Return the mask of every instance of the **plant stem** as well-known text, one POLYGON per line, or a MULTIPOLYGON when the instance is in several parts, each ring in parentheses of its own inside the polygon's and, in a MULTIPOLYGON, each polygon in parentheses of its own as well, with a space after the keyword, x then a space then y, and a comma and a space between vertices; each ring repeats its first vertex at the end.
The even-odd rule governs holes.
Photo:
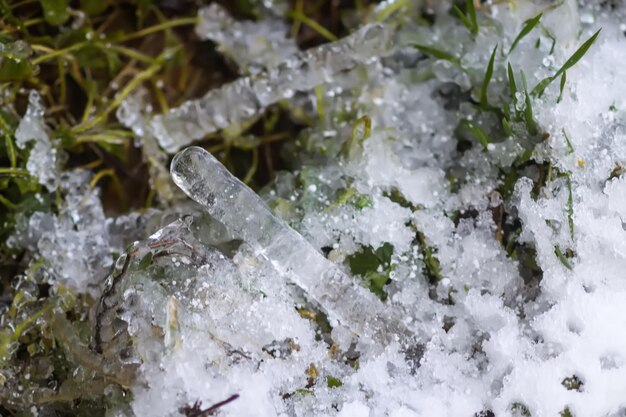
POLYGON ((15 176, 30 176, 30 174, 27 170, 15 168, 0 168, 0 175, 15 176))
POLYGON ((180 26, 193 25, 198 23, 198 17, 189 17, 187 18, 183 18, 166 21, 161 23, 141 30, 131 34, 125 36, 118 40, 121 42, 125 42, 134 39, 140 38, 150 34, 171 28, 180 26))
POLYGON ((38 57, 32 60, 32 64, 35 65, 39 64, 51 59, 64 55, 68 54, 68 53, 82 48, 88 45, 90 43, 85 41, 86 42, 80 42, 63 49, 57 50, 38 57))

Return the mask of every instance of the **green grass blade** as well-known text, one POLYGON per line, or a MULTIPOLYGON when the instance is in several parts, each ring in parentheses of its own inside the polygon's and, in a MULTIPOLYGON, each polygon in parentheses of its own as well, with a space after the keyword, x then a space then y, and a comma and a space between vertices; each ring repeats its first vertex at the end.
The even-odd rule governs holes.
POLYGON ((571 264, 564 254, 562 252, 559 246, 557 244, 555 247, 555 254, 559 260, 567 269, 572 270, 573 268, 571 264))
POLYGON ((489 104, 487 96, 488 88, 490 82, 493 75, 493 72, 495 56, 498 46, 497 44, 492 52, 484 78, 481 91, 480 101, 481 107, 485 110, 489 110, 489 104))
POLYGON ((332 42, 336 41, 338 39, 337 36, 317 22, 317 21, 308 17, 298 10, 294 10, 289 14, 291 18, 297 21, 301 22, 328 40, 332 42))
POLYGON ((474 5, 473 0, 466 0, 466 8, 473 27, 473 34, 477 34, 479 29, 479 27, 477 21, 476 11, 474 5))
POLYGON ((491 141, 487 133, 479 126, 475 124, 468 120, 464 120, 463 124, 465 125, 477 141, 482 145, 485 150, 491 142, 491 141))
POLYGON ((549 84, 553 82, 555 78, 551 76, 552 77, 547 77, 542 80, 535 86, 531 92, 531 95, 538 97, 540 97, 548 86, 549 86, 549 84))
POLYGON ((467 28, 469 32, 473 34, 474 32, 474 28, 472 24, 465 14, 455 5, 454 4, 453 9, 466 28, 467 28))
POLYGON ((531 95, 536 96, 541 96, 545 90, 553 81, 575 65, 586 53, 596 40, 602 30, 600 29, 580 46, 561 67, 553 76, 545 78, 536 85, 532 90, 531 95))
POLYGON ((521 71, 522 83, 524 88, 525 100, 525 104, 524 117, 528 130, 531 135, 536 135, 538 132, 538 128, 535 120, 533 115, 533 111, 532 104, 529 93, 528 94, 526 79, 525 75, 523 71, 521 71))
POLYGON ((510 63, 509 61, 507 70, 508 76, 509 86, 511 95, 514 99, 517 92, 517 87, 515 79, 514 72, 510 63))
POLYGON ((575 151, 575 150, 564 128, 562 130, 563 135, 564 135, 567 147, 570 154, 574 153, 575 151))
POLYGON ((449 61, 457 67, 461 68, 461 64, 460 59, 453 55, 444 51, 431 47, 423 45, 417 44, 413 44, 413 48, 414 47, 424 53, 433 57, 437 59, 449 61))
POLYGON ((574 216, 573 203, 573 197, 572 188, 571 175, 568 175, 567 178, 568 197, 567 206, 567 212, 568 224, 572 241, 574 240, 575 232, 575 228, 573 216, 574 216))
POLYGON ((530 96, 526 90, 525 92, 525 104, 526 104, 525 108, 524 115, 528 130, 531 135, 536 135, 538 132, 538 128, 535 120, 534 119, 532 105, 531 101, 530 96))
POLYGON ((518 91, 515 78, 514 72, 510 62, 507 65, 507 74, 510 92, 511 96, 512 110, 515 116, 515 119, 519 121, 520 117, 519 112, 516 107, 517 99, 517 91, 518 91))
POLYGON ((513 112, 515 115, 515 120, 520 121, 520 112, 516 109, 517 99, 517 94, 518 90, 513 69, 509 61, 507 68, 507 73, 509 85, 510 92, 512 100, 512 104, 513 112))
POLYGON ((600 33, 602 29, 597 30, 590 38, 581 45, 563 65, 557 72, 554 77, 557 77, 567 70, 573 67, 587 52, 596 40, 600 33))
POLYGON ((513 136, 513 132, 511 127, 510 124, 506 118, 507 117, 503 117, 502 119, 502 123, 503 129, 507 137, 509 137, 513 136))
MULTIPOLYGON (((551 46, 548 54, 551 55, 555 52, 554 51, 556 44, 556 38, 546 27, 541 24, 540 25, 541 31, 543 35, 551 40, 551 46)), ((540 39, 539 37, 538 42, 540 39)))
POLYGON ((532 31, 539 22, 543 14, 541 13, 535 17, 524 22, 524 24, 521 30, 515 39, 508 52, 509 55, 520 41, 532 31))
POLYGON ((560 85, 560 90, 559 95, 557 99, 557 103, 560 103, 563 93, 566 81, 566 72, 563 72, 561 76, 560 85))
POLYGON ((30 174, 27 170, 16 168, 8 168, 0 167, 0 176, 8 176, 12 177, 17 176, 26 176, 26 177, 30 176, 30 174))

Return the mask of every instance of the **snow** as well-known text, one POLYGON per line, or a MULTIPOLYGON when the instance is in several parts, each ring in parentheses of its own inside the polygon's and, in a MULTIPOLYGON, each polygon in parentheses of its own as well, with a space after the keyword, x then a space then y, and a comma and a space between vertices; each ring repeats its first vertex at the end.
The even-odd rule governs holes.
POLYGON ((31 174, 37 178, 40 184, 45 185, 48 190, 52 192, 58 187, 59 166, 61 162, 61 156, 59 151, 49 137, 44 119, 44 111, 39 94, 33 90, 29 93, 29 103, 26 113, 22 119, 15 133, 16 142, 18 146, 23 149, 30 143, 33 142, 29 157, 27 164, 27 169, 31 174))
POLYGON ((148 224, 151 217, 155 217, 157 212, 148 212, 143 215, 135 214, 113 218, 106 218, 99 196, 99 190, 89 187, 90 174, 86 171, 76 170, 59 175, 59 190, 65 194, 65 198, 57 214, 38 211, 29 218, 22 218, 17 231, 6 243, 13 248, 26 249, 41 256, 45 261, 43 268, 55 285, 67 287, 80 293, 100 294, 99 287, 113 264, 114 253, 121 253, 129 243, 137 239, 156 226, 148 224))
MULTIPOLYGON (((496 138, 484 152, 477 145, 460 154, 455 148, 453 126, 463 116, 473 121, 484 117, 466 104, 444 103, 441 83, 456 82, 464 88, 480 79, 495 40, 504 33, 510 44, 524 20, 536 16, 540 7, 524 4, 514 11, 505 6, 491 6, 491 13, 509 25, 497 30, 487 26, 478 34, 484 42, 472 42, 453 19, 442 15, 430 37, 450 46, 450 39, 464 39, 458 46, 469 72, 433 65, 437 80, 409 83, 412 66, 389 71, 377 59, 365 63, 366 81, 356 87, 347 78, 328 79, 324 107, 340 106, 344 100, 357 100, 359 113, 371 117, 372 131, 359 148, 320 165, 313 164, 316 149, 333 149, 331 142, 354 134, 331 119, 307 132, 301 158, 308 183, 273 192, 272 202, 279 196, 302 212, 301 217, 287 216, 290 226, 264 213, 268 209, 240 183, 219 187, 227 171, 196 164, 192 170, 180 169, 180 161, 195 151, 185 150, 173 163, 174 181, 231 232, 253 246, 243 251, 257 257, 246 262, 246 274, 259 275, 276 290, 291 280, 299 286, 298 295, 283 293, 264 311, 257 300, 244 303, 259 323, 247 344, 235 334, 222 335, 255 353, 251 340, 265 340, 261 333, 278 341, 290 338, 300 345, 298 352, 280 359, 267 356, 256 371, 239 364, 220 365, 216 351, 193 344, 198 331, 182 335, 180 352, 195 352, 193 361, 221 368, 215 375, 200 375, 190 369, 190 358, 180 353, 165 354, 158 377, 149 363, 142 364, 150 388, 135 395, 135 412, 143 416, 156 400, 153 393, 170 391, 172 376, 187 402, 210 395, 213 402, 236 392, 243 397, 223 409, 224 415, 260 415, 415 416, 472 416, 489 410, 499 417, 528 411, 533 416, 555 416, 567 409, 574 415, 607 416, 624 408, 624 340, 620 335, 625 321, 623 272, 626 265, 623 224, 626 187, 622 176, 607 180, 615 168, 624 164, 619 89, 625 39, 615 30, 617 19, 591 7, 581 12, 572 1, 546 13, 543 23, 560 45, 545 66, 540 65, 548 50, 536 49, 529 38, 518 44, 510 62, 519 70, 524 70, 530 86, 553 71, 601 24, 603 35, 581 62, 569 72, 563 100, 556 106, 558 88, 552 85, 541 98, 532 97, 533 112, 540 127, 550 135, 545 142, 526 142, 517 126, 513 138, 496 138), (385 288, 390 296, 384 307, 389 317, 371 340, 358 318, 371 322, 381 316, 379 302, 365 295, 359 282, 339 279, 341 291, 333 279, 351 272, 344 267, 331 281, 319 268, 328 264, 316 251, 332 246, 329 258, 339 263, 368 245, 374 249, 392 243, 394 269, 385 288), (510 167, 529 146, 536 162, 548 161, 556 171, 536 196, 537 168, 530 168, 518 179, 510 199, 499 195, 499 167, 510 167), (335 349, 312 337, 316 331, 308 319, 289 316, 289 306, 309 300, 330 316, 333 329, 323 340, 333 341, 335 349), (497 237, 516 217, 522 226, 516 243, 536 254, 538 274, 510 255, 497 237), (428 245, 440 266, 439 282, 426 283, 424 245, 428 245), (339 359, 354 350, 360 355, 358 370, 339 359), (306 389, 306 368, 315 362, 317 379, 306 389), (327 388, 321 375, 331 375, 341 381, 341 387, 327 388), (348 187, 354 195, 348 202, 335 203, 348 187), (312 393, 282 396, 277 393, 304 388, 312 393), (188 385, 191 381, 206 383, 206 393, 188 385), (583 383, 576 389, 567 389, 568 377, 583 383), (351 201, 365 195, 369 203, 355 207, 351 201), (505 224, 495 216, 499 209, 509 213, 505 224), (566 146, 563 129, 568 133, 575 153, 566 146), (452 172, 460 183, 454 186, 445 179, 452 172), (396 332, 405 326, 412 336, 407 339, 396 332), (348 82, 337 96, 331 86, 348 82), (342 293, 340 298, 319 295, 327 291, 342 293), (328 348, 343 352, 337 356, 322 354, 328 348), (397 192, 406 202, 394 201, 390 193, 397 192), (415 241, 416 229, 424 235, 424 242, 415 241), (593 23, 578 16, 597 15, 593 23), (368 302, 351 306, 357 296, 368 302), (356 308, 357 316, 345 310, 356 308)), ((195 312, 202 317, 226 320, 215 329, 244 326, 241 313, 225 315, 215 303, 226 297, 233 308, 243 302, 224 292, 212 301, 213 308, 195 312)), ((496 94, 505 94, 504 61, 499 59, 492 87, 496 94)))
MULTIPOLYGON (((223 416, 502 416, 529 415, 618 416, 626 411, 626 280, 626 178, 613 172, 626 164, 625 96, 626 40, 620 26, 625 13, 567 1, 485 5, 480 18, 481 27, 475 41, 443 1, 435 9, 437 23, 430 28, 403 22, 395 27, 395 47, 386 49, 391 25, 366 26, 346 40, 292 56, 281 66, 239 80, 162 116, 139 118, 140 104, 130 102, 120 118, 138 126, 137 135, 155 139, 169 154, 212 131, 260 114, 267 105, 321 85, 325 115, 296 140, 298 155, 293 174, 282 174, 262 197, 251 191, 203 148, 189 147, 173 158, 172 181, 202 208, 133 245, 115 268, 124 279, 109 276, 97 316, 103 355, 113 369, 132 369, 132 409, 135 416, 173 416, 199 400, 205 408, 238 393, 239 398, 219 409, 223 416), (543 11, 542 30, 537 28, 508 55, 498 53, 489 97, 492 105, 511 104, 523 113, 528 107, 523 93, 510 97, 506 69, 511 62, 521 92, 523 70, 529 89, 554 72, 601 26, 602 34, 581 61, 569 70, 561 102, 558 79, 540 97, 528 96, 540 133, 529 134, 525 120, 512 120, 511 135, 503 133, 501 115, 476 109, 485 69, 496 42, 507 51, 525 21, 543 11), (375 294, 345 260, 366 250, 375 253, 389 243, 393 248, 388 261, 374 260, 374 275, 382 278, 386 299, 375 294), (441 60, 417 55, 406 39, 458 52, 463 70, 441 60), (461 129, 462 119, 482 127, 494 140, 485 149, 461 129), (371 120, 371 132, 354 129, 354 120, 371 120), (507 189, 502 177, 519 172, 507 189), (552 36, 558 46, 546 62, 552 36), (129 357, 120 356, 121 347, 131 346, 129 357), (335 116, 350 111, 350 122, 335 116), (123 332, 110 330, 122 322, 123 332), (119 267, 127 259, 128 271, 119 267)), ((101 272, 112 264, 110 237, 95 190, 76 191, 61 181, 70 196, 59 215, 39 214, 30 218, 27 244, 36 245, 59 282, 84 292, 102 280, 101 272), (78 196, 89 199, 88 213, 79 212, 78 196)), ((17 142, 51 146, 34 95, 17 142)), ((223 28, 208 36, 236 50, 239 62, 271 67, 263 45, 247 55, 223 28)), ((245 24, 245 31, 268 30, 263 22, 245 24)))

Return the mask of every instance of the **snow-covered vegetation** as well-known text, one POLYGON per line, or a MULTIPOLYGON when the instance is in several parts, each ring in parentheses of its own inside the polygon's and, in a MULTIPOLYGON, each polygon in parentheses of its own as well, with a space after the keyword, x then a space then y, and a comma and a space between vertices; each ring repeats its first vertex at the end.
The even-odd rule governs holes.
POLYGON ((340 39, 283 2, 258 2, 256 20, 238 20, 216 2, 199 10, 195 35, 216 43, 218 51, 237 64, 239 77, 173 108, 152 109, 150 91, 139 86, 118 99, 116 118, 151 165, 149 175, 162 203, 159 207, 123 215, 106 215, 89 169, 65 167, 61 141, 46 124, 40 94, 30 91, 28 107, 11 131, 18 149, 30 149, 22 174, 39 182, 38 209, 18 216, 6 245, 14 251, 25 251, 26 270, 13 281, 12 298, 2 312, 0 339, 0 398, 6 410, 22 415, 51 416, 60 403, 72 410, 91 401, 93 414, 110 417, 153 416, 292 416, 389 417, 446 416, 618 417, 626 415, 626 306, 626 93, 626 11, 619 2, 529 1, 455 3, 447 1, 391 0, 359 7, 344 16, 351 33, 340 39), (306 125, 280 151, 289 166, 262 189, 250 189, 253 171, 237 176, 226 147, 208 147, 202 140, 221 131, 228 142, 252 151, 251 167, 259 164, 260 137, 249 128, 278 124, 277 106, 306 125), (301 51, 290 33, 289 18, 315 28, 330 41, 301 51), (165 168, 171 161, 171 180, 165 168))

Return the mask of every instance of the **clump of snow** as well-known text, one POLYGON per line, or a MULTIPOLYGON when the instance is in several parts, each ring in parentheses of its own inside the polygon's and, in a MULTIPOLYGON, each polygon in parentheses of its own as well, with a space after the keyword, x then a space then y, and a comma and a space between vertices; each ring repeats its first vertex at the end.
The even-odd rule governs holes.
POLYGON ((59 182, 60 165, 62 160, 62 156, 56 145, 50 140, 44 118, 44 111, 39 94, 33 89, 29 94, 29 102, 27 110, 18 127, 15 133, 15 137, 18 147, 23 149, 31 143, 33 143, 27 164, 27 170, 38 179, 39 183, 45 186, 51 192, 57 189, 59 182))
POLYGON ((9 239, 8 244, 15 248, 28 249, 30 253, 35 253, 45 260, 43 267, 50 282, 67 287, 80 293, 98 294, 102 281, 109 272, 114 260, 113 256, 122 252, 129 243, 145 235, 149 218, 157 213, 131 214, 127 216, 106 218, 99 196, 99 190, 90 187, 89 182, 91 175, 85 171, 78 170, 62 174, 59 179, 59 189, 65 196, 57 214, 39 211, 21 222, 16 233, 9 239))

